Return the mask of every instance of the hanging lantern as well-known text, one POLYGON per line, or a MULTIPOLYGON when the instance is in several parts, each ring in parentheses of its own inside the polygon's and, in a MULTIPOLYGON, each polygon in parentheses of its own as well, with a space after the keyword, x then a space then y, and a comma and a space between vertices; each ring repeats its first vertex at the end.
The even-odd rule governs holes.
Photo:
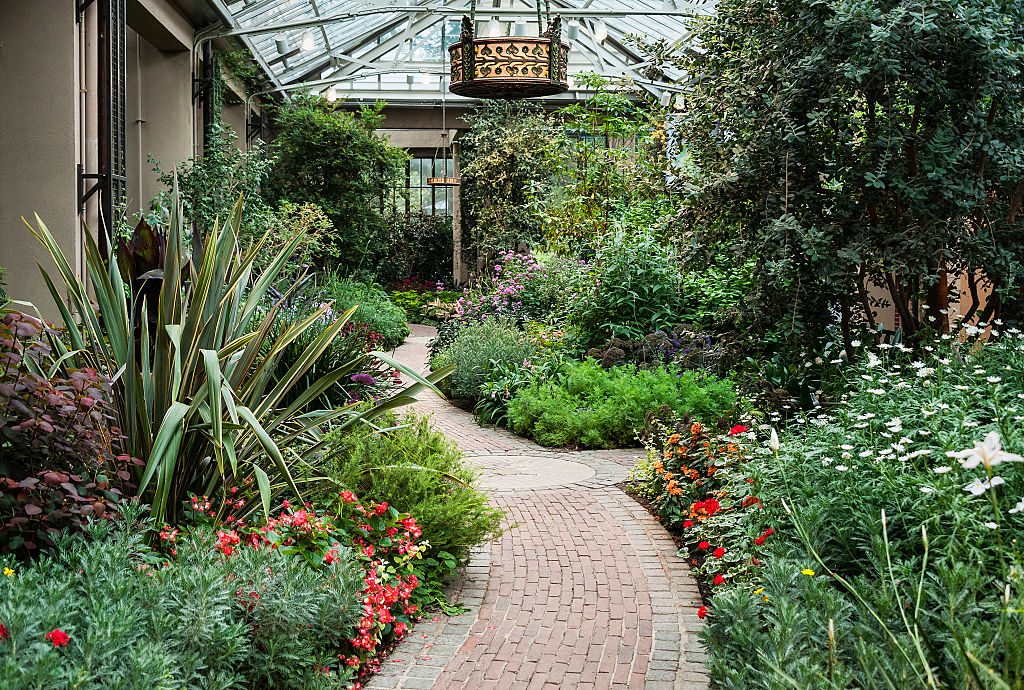
MULTIPOLYGON (((471 3, 471 15, 462 19, 461 41, 448 47, 451 65, 451 91, 455 94, 474 98, 515 99, 535 98, 563 93, 568 90, 568 55, 571 45, 561 40, 561 17, 550 18, 550 2, 545 2, 548 28, 540 37, 515 36, 475 38, 476 0, 471 3)), ((539 0, 537 4, 538 27, 544 25, 539 0)))

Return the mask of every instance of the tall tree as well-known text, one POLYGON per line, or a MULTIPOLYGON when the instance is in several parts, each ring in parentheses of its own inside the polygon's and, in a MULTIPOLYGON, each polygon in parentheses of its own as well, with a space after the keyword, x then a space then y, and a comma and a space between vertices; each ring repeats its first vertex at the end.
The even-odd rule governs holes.
POLYGON ((679 128, 691 157, 686 178, 693 218, 760 262, 759 316, 802 330, 840 321, 848 346, 853 325, 860 317, 875 326, 868 295, 871 285, 886 292, 908 337, 926 327, 945 328, 949 277, 966 274, 971 283, 971 314, 980 307, 979 282, 987 282, 996 295, 983 306, 983 317, 1020 314, 1024 250, 1024 3, 1008 0, 720 0, 715 16, 695 26, 699 50, 683 60, 692 78, 679 128))

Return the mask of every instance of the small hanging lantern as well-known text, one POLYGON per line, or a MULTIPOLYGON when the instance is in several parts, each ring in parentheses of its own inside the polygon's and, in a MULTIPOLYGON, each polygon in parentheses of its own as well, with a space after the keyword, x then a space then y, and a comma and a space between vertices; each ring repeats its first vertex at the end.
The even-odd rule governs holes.
MULTIPOLYGON (((453 176, 444 176, 440 177, 428 177, 427 184, 433 187, 455 187, 461 185, 461 178, 453 176)), ((447 161, 452 159, 449 154, 448 138, 449 133, 446 128, 441 134, 442 140, 442 145, 439 150, 442 155, 441 160, 445 161, 445 168, 447 173, 447 161)), ((433 169, 437 171, 438 151, 435 151, 435 155, 433 163, 433 169)))
MULTIPOLYGON (((436 172, 439 152, 445 162, 444 169, 446 173, 455 171, 449 171, 447 162, 451 160, 454 168, 454 160, 448 138, 449 134, 446 115, 446 93, 444 89, 444 75, 441 79, 442 83, 442 121, 441 144, 440 148, 436 149, 431 169, 436 172)), ((430 177, 426 180, 428 185, 434 187, 455 187, 461 185, 461 178, 454 176, 442 176, 440 177, 430 177)), ((444 26, 442 26, 442 46, 445 41, 445 35, 444 26)))
MULTIPOLYGON (((475 38, 476 0, 470 4, 471 15, 462 19, 461 41, 448 47, 451 61, 451 91, 458 95, 477 98, 508 99, 521 99, 548 96, 566 92, 568 88, 568 55, 571 45, 561 40, 561 19, 558 15, 552 21, 549 0, 545 0, 545 11, 548 27, 540 37, 511 36, 475 38)), ((543 26, 543 19, 539 0, 537 0, 537 27, 543 26)))

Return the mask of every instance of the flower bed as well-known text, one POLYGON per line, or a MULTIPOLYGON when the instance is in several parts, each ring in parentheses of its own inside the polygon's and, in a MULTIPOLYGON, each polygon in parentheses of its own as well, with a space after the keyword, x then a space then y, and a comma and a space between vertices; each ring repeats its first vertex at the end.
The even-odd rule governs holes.
POLYGON ((1024 517, 1021 422, 1024 418, 1024 341, 1016 331, 996 342, 944 342, 923 346, 917 356, 904 347, 881 348, 847 371, 847 395, 834 409, 794 420, 779 436, 762 427, 760 443, 736 428, 734 437, 709 438, 702 429, 667 435, 634 477, 665 525, 679 533, 706 595, 704 636, 713 680, 718 688, 970 687, 977 688, 1019 687, 1024 680, 1024 517))

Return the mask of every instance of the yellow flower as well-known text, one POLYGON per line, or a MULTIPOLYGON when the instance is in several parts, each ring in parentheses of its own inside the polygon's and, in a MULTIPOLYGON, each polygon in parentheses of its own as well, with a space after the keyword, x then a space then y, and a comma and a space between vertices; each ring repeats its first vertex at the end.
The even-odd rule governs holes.
POLYGON ((806 568, 801 571, 802 574, 809 577, 813 577, 815 575, 815 571, 809 568, 806 568))
POLYGON ((4 567, 3 572, 4 575, 8 577, 12 577, 15 575, 15 571, 9 567, 4 567))
POLYGON ((760 595, 764 592, 765 588, 764 587, 760 587, 754 591, 755 596, 756 595, 760 595))
POLYGON ((769 601, 769 597, 768 595, 764 595, 763 598, 764 601, 767 602, 769 601))

